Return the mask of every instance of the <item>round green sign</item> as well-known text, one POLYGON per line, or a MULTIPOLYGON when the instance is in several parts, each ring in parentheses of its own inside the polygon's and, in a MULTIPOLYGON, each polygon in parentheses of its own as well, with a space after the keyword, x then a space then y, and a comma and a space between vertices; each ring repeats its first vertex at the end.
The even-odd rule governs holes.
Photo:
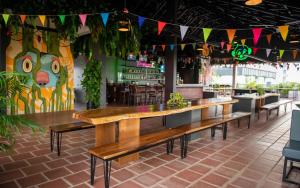
POLYGON ((252 52, 252 49, 249 47, 245 45, 236 44, 236 45, 233 50, 231 54, 233 58, 239 60, 237 61, 242 61, 247 59, 248 58, 248 54, 249 56, 252 52))

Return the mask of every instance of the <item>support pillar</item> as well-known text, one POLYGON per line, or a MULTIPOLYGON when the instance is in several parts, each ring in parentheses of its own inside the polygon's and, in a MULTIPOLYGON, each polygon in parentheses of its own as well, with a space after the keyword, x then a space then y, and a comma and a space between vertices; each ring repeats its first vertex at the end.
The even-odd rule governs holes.
POLYGON ((233 89, 236 89, 236 83, 237 69, 237 62, 234 62, 233 64, 232 73, 232 90, 231 94, 234 95, 234 90, 233 89))

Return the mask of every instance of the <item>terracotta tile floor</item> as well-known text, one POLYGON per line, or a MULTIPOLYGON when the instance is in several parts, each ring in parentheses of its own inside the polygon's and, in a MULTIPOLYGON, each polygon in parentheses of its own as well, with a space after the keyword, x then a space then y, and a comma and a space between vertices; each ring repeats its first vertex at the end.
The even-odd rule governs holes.
MULTIPOLYGON (((262 117, 260 121, 255 121, 250 129, 246 129, 246 121, 239 129, 235 123, 230 126, 227 140, 223 142, 220 132, 217 132, 215 139, 211 139, 208 132, 204 132, 201 139, 194 140, 189 145, 187 158, 183 160, 179 157, 178 141, 172 155, 165 155, 165 146, 163 145, 142 152, 140 160, 127 165, 123 167, 113 164, 111 178, 111 187, 124 188, 132 188, 149 187, 158 188, 169 187, 173 188, 188 187, 194 188, 227 187, 241 187, 245 188, 262 187, 266 188, 287 187, 298 187, 291 184, 282 183, 281 178, 283 162, 281 151, 289 137, 289 130, 291 113, 282 113, 278 119, 274 112, 268 122, 262 117)), ((14 152, 9 154, 0 154, 0 188, 19 187, 34 187, 53 188, 76 187, 91 187, 89 183, 89 156, 86 151, 94 145, 94 129, 68 133, 63 135, 62 157, 57 157, 56 153, 49 153, 49 136, 30 135, 27 130, 18 137, 14 152)), ((103 188, 103 174, 102 163, 99 159, 97 165, 95 187, 103 188)), ((300 171, 290 174, 295 179, 300 181, 300 171)), ((157 120, 146 120, 144 127, 149 128, 150 122, 161 122, 157 120)))

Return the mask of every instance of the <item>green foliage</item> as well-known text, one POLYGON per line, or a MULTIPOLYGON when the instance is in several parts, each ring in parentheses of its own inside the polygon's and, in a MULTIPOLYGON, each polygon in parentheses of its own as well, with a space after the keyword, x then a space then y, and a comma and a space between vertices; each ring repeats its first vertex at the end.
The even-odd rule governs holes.
POLYGON ((86 100, 87 100, 93 104, 96 107, 100 106, 101 88, 101 74, 102 62, 95 59, 91 59, 87 64, 84 70, 83 77, 83 81, 82 79, 81 84, 86 93, 86 100))
POLYGON ((20 116, 7 115, 5 110, 7 106, 13 106, 15 103, 14 95, 23 93, 26 88, 26 84, 28 81, 28 77, 22 74, 18 73, 14 73, 0 72, 0 105, 1 109, 0 114, 0 151, 7 151, 12 148, 15 142, 15 134, 19 134, 21 128, 30 128, 33 132, 37 130, 41 131, 45 130, 36 124, 20 116))
POLYGON ((248 82, 246 85, 246 89, 256 89, 257 84, 256 83, 255 81, 250 81, 252 82, 248 82))
POLYGON ((264 95, 265 94, 265 90, 263 86, 264 85, 258 84, 256 85, 257 93, 260 95, 264 95))
POLYGON ((176 92, 175 93, 171 93, 170 95, 170 99, 167 101, 167 105, 171 107, 174 106, 181 108, 185 107, 189 104, 184 100, 184 98, 180 93, 176 92))

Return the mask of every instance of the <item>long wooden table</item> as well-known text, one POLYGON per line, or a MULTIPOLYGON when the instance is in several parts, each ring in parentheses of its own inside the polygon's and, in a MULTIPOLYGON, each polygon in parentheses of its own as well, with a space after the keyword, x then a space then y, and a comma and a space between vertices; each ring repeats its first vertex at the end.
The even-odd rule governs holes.
MULTIPOLYGON (((201 110, 201 119, 209 119, 209 112, 208 108, 213 107, 219 105, 223 105, 223 114, 227 114, 231 112, 231 105, 239 101, 234 99, 228 98, 213 98, 209 99, 201 99, 191 102, 191 105, 183 108, 169 107, 165 104, 155 105, 138 106, 130 107, 107 107, 91 110, 75 112, 72 117, 81 121, 87 122, 95 125, 96 146, 100 146, 105 144, 114 143, 119 140, 126 139, 140 135, 140 122, 141 118, 164 116, 195 110, 201 110)), ((132 154, 132 155, 120 158, 118 162, 122 164, 131 161, 139 159, 139 154, 132 154)))

